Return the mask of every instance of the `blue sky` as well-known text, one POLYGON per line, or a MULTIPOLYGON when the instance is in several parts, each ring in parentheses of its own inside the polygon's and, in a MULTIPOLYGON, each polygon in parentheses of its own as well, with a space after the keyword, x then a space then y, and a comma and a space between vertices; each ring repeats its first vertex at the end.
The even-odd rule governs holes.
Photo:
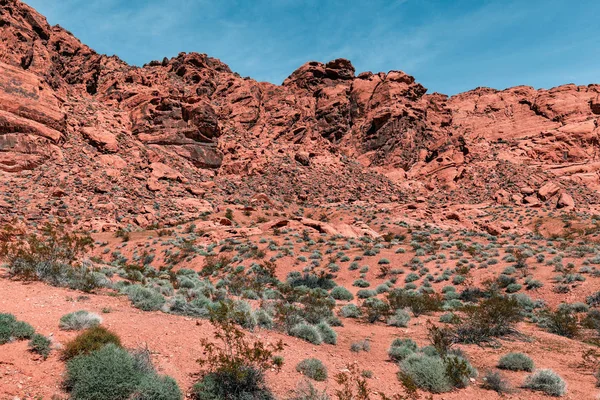
POLYGON ((131 64, 141 65, 152 60, 175 56, 181 51, 206 53, 220 59, 241 75, 279 84, 305 61, 315 60, 324 62, 340 57, 351 59, 358 72, 402 70, 412 75, 432 92, 453 94, 483 85, 500 89, 521 84, 547 88, 566 83, 588 84, 600 82, 600 1, 595 0, 265 0, 24 0, 46 16, 51 24, 60 24, 98 52, 117 55, 131 64))

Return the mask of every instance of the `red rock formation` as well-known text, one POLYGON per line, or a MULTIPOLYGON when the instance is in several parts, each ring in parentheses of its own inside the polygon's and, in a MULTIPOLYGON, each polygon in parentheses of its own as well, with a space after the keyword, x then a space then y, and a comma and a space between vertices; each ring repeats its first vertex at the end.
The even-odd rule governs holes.
POLYGON ((14 205, 13 210, 0 209, 5 218, 16 215, 37 216, 59 211, 56 204, 47 205, 46 187, 61 186, 64 190, 62 214, 81 218, 90 204, 99 205, 101 217, 113 224, 149 220, 139 217, 150 203, 162 205, 152 220, 178 215, 177 200, 200 195, 203 182, 215 182, 211 197, 249 197, 262 192, 279 201, 333 202, 358 200, 397 201, 406 197, 427 194, 433 201, 478 202, 495 198, 504 203, 524 202, 519 187, 539 188, 552 179, 563 194, 576 186, 583 188, 572 194, 575 205, 597 201, 599 161, 597 155, 600 111, 600 86, 565 85, 545 91, 521 86, 500 91, 481 88, 451 97, 430 93, 412 77, 400 71, 357 74, 349 60, 339 59, 327 63, 309 62, 294 72, 279 86, 240 77, 219 60, 194 53, 152 62, 142 68, 129 66, 120 59, 97 54, 59 26, 50 27, 42 16, 18 0, 0 0, 0 171, 4 171, 5 203, 14 205), (155 176, 159 163, 176 172, 178 180, 155 176), (25 195, 28 200, 27 209, 16 199, 25 195))

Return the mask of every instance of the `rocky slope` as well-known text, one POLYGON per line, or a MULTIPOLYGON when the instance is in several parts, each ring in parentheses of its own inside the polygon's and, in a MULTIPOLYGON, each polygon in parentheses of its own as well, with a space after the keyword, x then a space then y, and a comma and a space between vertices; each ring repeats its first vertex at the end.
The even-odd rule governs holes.
POLYGON ((350 61, 339 59, 327 63, 309 62, 291 74, 280 86, 240 77, 219 60, 194 53, 152 62, 141 68, 128 65, 119 59, 95 53, 62 27, 49 25, 45 18, 19 0, 0 0, 0 173, 1 178, 0 217, 7 221, 19 216, 34 221, 53 215, 68 217, 87 229, 111 229, 128 224, 146 226, 190 219, 225 202, 248 202, 257 194, 265 193, 275 202, 321 203, 365 200, 375 202, 407 202, 424 195, 433 202, 478 203, 491 200, 529 206, 547 202, 562 207, 598 202, 600 160, 597 155, 600 111, 600 85, 579 86, 567 85, 544 91, 522 86, 500 91, 482 88, 451 97, 430 93, 412 77, 400 71, 357 74, 350 61))

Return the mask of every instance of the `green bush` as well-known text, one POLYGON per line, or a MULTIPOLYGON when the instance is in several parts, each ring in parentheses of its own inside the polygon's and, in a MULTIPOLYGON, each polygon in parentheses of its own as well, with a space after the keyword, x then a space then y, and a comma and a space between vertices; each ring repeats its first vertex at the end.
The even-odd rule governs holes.
POLYGON ((107 344, 102 348, 89 354, 76 357, 68 361, 65 386, 73 399, 83 400, 120 399, 127 399, 137 388, 142 378, 142 373, 135 368, 134 360, 126 350, 113 344, 107 344))
POLYGON ((522 353, 508 353, 500 358, 498 364, 498 368, 503 369, 514 371, 526 371, 531 372, 534 368, 534 363, 531 358, 526 355, 522 353))
POLYGON ((429 356, 415 353, 407 356, 400 364, 401 372, 407 375, 417 387, 432 393, 442 393, 450 391, 453 387, 451 382, 446 373, 446 366, 444 362, 440 357, 434 356, 429 356))
POLYGON ((316 326, 324 343, 335 345, 337 342, 337 333, 325 322, 321 322, 316 326))
POLYGON ((155 311, 160 309, 165 303, 165 298, 159 293, 152 289, 146 288, 142 286, 138 285, 132 285, 125 288, 124 291, 128 296, 131 301, 135 307, 140 309, 144 311, 155 311))
POLYGON ((108 344, 113 344, 117 346, 121 346, 120 338, 115 334, 105 328, 100 326, 97 326, 84 331, 71 341, 66 344, 62 355, 64 359, 70 359, 77 356, 89 354, 103 347, 108 344))
POLYGON ((330 398, 325 391, 320 391, 313 386, 309 381, 305 380, 298 384, 297 388, 293 390, 291 394, 286 400, 330 400, 330 398))
POLYGON ((361 312, 359 308, 359 307, 354 304, 348 304, 343 306, 342 306, 339 312, 339 315, 345 318, 358 318, 361 316, 361 312))
POLYGON ((402 360, 408 356, 415 353, 418 349, 417 344, 411 339, 395 339, 392 343, 388 351, 388 355, 392 361, 398 361, 402 360))
POLYGON ((502 395, 512 392, 509 382, 498 372, 494 371, 495 372, 488 372, 483 378, 483 382, 482 387, 487 390, 492 390, 502 395))
POLYGON ((35 333, 32 337, 29 343, 29 350, 40 355, 46 360, 51 351, 51 345, 52 343, 50 339, 40 334, 35 333))
POLYGON ((453 387, 460 388, 464 388, 468 386, 471 378, 477 377, 478 373, 476 369, 464 358, 455 354, 451 354, 444 358, 443 360, 446 365, 446 374, 450 381, 453 387))
POLYGON ((180 400, 183 396, 181 391, 176 381, 172 378, 168 376, 158 376, 154 374, 146 374, 140 381, 140 382, 130 400, 180 400))
POLYGON ((296 366, 296 370, 311 379, 318 381, 325 381, 327 378, 327 369, 320 360, 314 358, 310 358, 302 361, 296 366))
POLYGON ((477 306, 465 308, 466 316, 463 323, 456 330, 458 341, 465 343, 477 343, 488 342, 495 338, 504 336, 509 334, 515 332, 515 324, 523 319, 523 310, 517 298, 513 297, 499 296, 494 296, 484 300, 477 306))
POLYGON ((169 377, 157 376, 146 352, 130 353, 112 342, 103 347, 88 354, 76 356, 67 362, 67 370, 65 380, 65 386, 72 399, 83 400, 149 400, 182 400, 182 395, 175 381, 169 377))
POLYGON ((538 371, 526 378, 524 386, 526 388, 537 391, 541 391, 549 395, 557 397, 563 396, 566 392, 566 384, 560 376, 550 369, 543 369, 538 371))
POLYGON ((555 311, 547 310, 541 313, 538 325, 551 333, 570 338, 573 338, 577 336, 579 332, 579 322, 577 316, 572 313, 570 309, 566 309, 562 308, 555 311))
POLYGON ((401 309, 399 309, 388 319, 387 324, 391 326, 400 327, 407 327, 408 323, 410 320, 410 315, 405 311, 401 309))
POLYGON ((258 326, 264 329, 272 329, 273 327, 273 319, 269 313, 263 309, 258 309, 255 313, 256 323, 257 321, 258 326))
POLYGON ((369 339, 365 339, 357 342, 353 342, 350 347, 350 351, 357 353, 361 351, 369 352, 371 347, 370 341, 369 339))
POLYGON ((32 326, 27 323, 22 321, 18 321, 12 314, 4 313, 0 313, 0 345, 7 343, 12 340, 22 340, 31 338, 35 332, 35 330, 32 326))
POLYGON ((323 341, 318 329, 314 326, 306 323, 300 323, 291 328, 289 332, 290 335, 304 340, 317 345, 321 344, 323 341))
POLYGON ((88 329, 95 326, 99 325, 102 321, 101 317, 96 314, 84 310, 81 310, 64 315, 60 320, 59 325, 60 329, 69 331, 72 330, 81 330, 88 329))
POLYGON ((363 303, 363 307, 368 323, 374 323, 385 317, 389 314, 390 308, 388 304, 382 300, 374 297, 366 299, 363 303))
POLYGON ((192 387, 192 397, 196 400, 236 400, 240 399, 259 400, 275 400, 274 396, 266 386, 263 373, 258 369, 248 366, 236 371, 230 371, 226 370, 208 373, 198 382, 192 387))
POLYGON ((233 307, 230 314, 230 318, 236 323, 246 329, 252 330, 256 327, 257 323, 256 318, 250 305, 248 302, 242 300, 238 300, 233 303, 233 307))
POLYGON ((351 292, 347 289, 341 286, 337 286, 331 290, 331 297, 332 297, 337 300, 345 301, 349 301, 353 300, 354 297, 351 292))

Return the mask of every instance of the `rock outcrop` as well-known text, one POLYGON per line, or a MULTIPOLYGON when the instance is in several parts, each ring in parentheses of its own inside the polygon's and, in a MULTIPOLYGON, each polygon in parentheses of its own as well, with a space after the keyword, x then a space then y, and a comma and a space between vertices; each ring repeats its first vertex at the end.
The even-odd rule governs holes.
MULTIPOLYGON (((177 200, 191 195, 215 199, 237 197, 249 199, 260 192, 277 201, 307 203, 354 201, 396 202, 425 195, 430 201, 475 203, 493 199, 503 204, 535 204, 552 200, 554 206, 598 203, 600 161, 599 147, 600 85, 566 85, 544 91, 522 86, 499 91, 483 87, 451 97, 436 93, 431 94, 411 76, 400 71, 357 73, 350 61, 308 62, 296 70, 280 86, 241 77, 222 62, 207 55, 192 53, 152 62, 141 68, 127 65, 117 57, 99 55, 58 25, 53 27, 34 10, 18 0, 1 0, 0 7, 0 166, 5 187, 3 203, 16 204, 25 193, 28 202, 9 213, 0 208, 2 219, 26 214, 32 218, 58 211, 60 204, 46 204, 45 187, 59 184, 65 191, 61 213, 74 218, 85 217, 88 204, 114 204, 99 211, 108 222, 134 223, 142 207, 158 203, 156 219, 178 216, 177 200), (564 188, 572 198, 553 199, 564 188), (545 188, 544 182, 555 182, 555 187, 545 188), (202 189, 208 183, 215 186, 209 190, 202 189), (141 205, 131 199, 145 199, 141 205)), ((205 205, 187 208, 207 210, 205 205)))

